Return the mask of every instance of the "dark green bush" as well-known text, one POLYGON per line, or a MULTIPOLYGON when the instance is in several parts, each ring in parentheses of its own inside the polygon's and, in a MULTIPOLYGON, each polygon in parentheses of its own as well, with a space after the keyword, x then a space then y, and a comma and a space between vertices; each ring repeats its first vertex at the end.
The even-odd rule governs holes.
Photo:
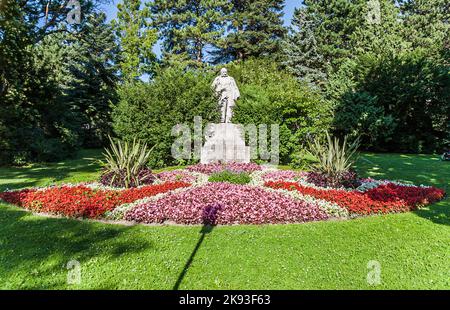
POLYGON ((246 184, 250 182, 251 178, 248 173, 234 173, 227 170, 224 170, 224 171, 213 173, 208 179, 209 182, 227 182, 235 184, 246 184))
POLYGON ((154 147, 149 165, 153 167, 161 167, 169 165, 180 165, 193 163, 193 160, 182 161, 174 159, 171 154, 171 147, 176 138, 171 133, 173 126, 180 124, 187 124, 192 130, 195 116, 202 116, 204 126, 208 122, 217 122, 219 116, 217 103, 210 86, 214 77, 212 73, 196 70, 186 71, 181 68, 173 67, 159 70, 155 79, 148 83, 139 82, 124 85, 119 91, 119 102, 113 111, 113 127, 116 134, 122 139, 131 141, 134 137, 148 143, 150 147, 154 147))
MULTIPOLYGON (((194 116, 202 116, 204 123, 219 121, 218 103, 211 89, 211 84, 220 68, 191 70, 173 67, 160 70, 154 81, 124 85, 119 91, 120 101, 113 111, 113 126, 116 133, 121 139, 131 139, 135 136, 145 141, 151 146, 156 145, 150 166, 159 167, 168 165, 189 164, 194 161, 181 161, 173 159, 171 155, 171 146, 175 139, 171 134, 173 125, 186 123, 192 128, 194 116)), ((288 73, 279 70, 274 63, 262 60, 249 60, 249 61, 228 65, 230 75, 235 78, 241 93, 241 98, 237 101, 233 123, 250 124, 267 124, 270 131, 270 124, 278 124, 280 128, 280 159, 283 164, 291 161, 294 153, 298 152, 308 135, 315 135, 325 131, 331 122, 331 108, 318 93, 298 81, 288 73)))
POLYGON ((444 60, 430 59, 423 51, 418 50, 411 52, 405 52, 398 55, 382 55, 376 57, 372 55, 364 55, 354 60, 347 61, 338 72, 331 76, 327 94, 336 102, 337 107, 335 115, 334 124, 337 133, 348 134, 359 133, 363 135, 363 146, 376 150, 402 152, 440 152, 448 141, 450 116, 450 68, 444 60))
POLYGON ((280 133, 280 162, 284 164, 292 162, 299 151, 306 142, 308 137, 318 135, 326 131, 331 123, 332 110, 330 104, 322 98, 320 94, 297 80, 290 74, 279 69, 275 63, 262 60, 251 60, 241 63, 229 65, 230 75, 234 77, 242 94, 235 109, 233 123, 250 124, 267 124, 269 131, 271 124, 278 124, 280 133))

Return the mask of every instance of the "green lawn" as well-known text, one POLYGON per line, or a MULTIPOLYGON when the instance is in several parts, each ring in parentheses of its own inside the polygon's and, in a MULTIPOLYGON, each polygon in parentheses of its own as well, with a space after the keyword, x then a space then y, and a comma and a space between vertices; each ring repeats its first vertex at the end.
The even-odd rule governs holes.
MULTIPOLYGON (((322 222, 295 225, 221 226, 213 228, 170 226, 125 226, 67 219, 39 217, 14 207, 0 204, 0 288, 7 289, 276 289, 450 289, 450 203, 447 199, 426 209, 411 213, 371 217, 348 221, 322 222), (369 286, 366 280, 368 270, 367 265, 372 259, 381 263, 381 285, 369 286), (68 285, 66 263, 74 259, 81 263, 81 283, 68 285)), ((450 163, 440 161, 433 155, 364 154, 356 166, 362 175, 428 184, 447 189, 450 178, 450 163)), ((50 165, 35 165, 24 168, 0 168, 0 189, 49 184, 53 182, 77 182, 96 178, 99 166, 91 161, 99 156, 98 151, 83 151, 77 159, 50 165)))

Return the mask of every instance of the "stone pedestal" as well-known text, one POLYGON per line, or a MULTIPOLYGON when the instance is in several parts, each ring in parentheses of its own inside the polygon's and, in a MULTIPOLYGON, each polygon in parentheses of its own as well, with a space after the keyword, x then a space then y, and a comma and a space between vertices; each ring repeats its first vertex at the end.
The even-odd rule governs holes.
POLYGON ((250 147, 246 146, 244 141, 242 129, 238 125, 229 123, 222 123, 220 124, 211 124, 206 131, 206 141, 201 150, 201 163, 203 164, 221 162, 221 163, 232 162, 250 163, 250 147))

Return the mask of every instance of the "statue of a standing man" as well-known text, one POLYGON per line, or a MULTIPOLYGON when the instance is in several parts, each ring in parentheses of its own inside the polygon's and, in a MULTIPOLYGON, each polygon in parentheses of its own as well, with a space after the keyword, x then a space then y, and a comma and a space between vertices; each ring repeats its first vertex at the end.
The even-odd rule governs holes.
POLYGON ((232 109, 235 105, 235 101, 240 97, 240 93, 235 81, 231 76, 228 76, 227 68, 222 68, 220 72, 220 76, 216 77, 212 85, 212 87, 216 94, 219 98, 219 104, 221 108, 222 115, 221 120, 222 123, 230 123, 233 113, 232 109))

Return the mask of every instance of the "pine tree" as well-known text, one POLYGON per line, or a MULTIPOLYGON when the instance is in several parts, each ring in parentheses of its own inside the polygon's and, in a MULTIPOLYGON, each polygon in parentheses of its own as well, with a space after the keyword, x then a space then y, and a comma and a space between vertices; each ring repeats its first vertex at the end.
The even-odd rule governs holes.
MULTIPOLYGON (((105 18, 91 27, 89 25, 91 13, 95 12, 95 6, 102 0, 90 0, 80 1, 83 17, 79 25, 66 25, 67 10, 65 8, 66 0, 42 1, 26 1, 2 0, 0 14, 0 162, 7 163, 13 162, 20 163, 29 160, 51 160, 60 159, 69 154, 81 143, 81 120, 85 119, 83 112, 90 112, 92 108, 104 103, 102 97, 104 93, 115 94, 111 89, 97 88, 93 89, 89 99, 93 105, 86 109, 81 108, 81 101, 72 96, 70 90, 81 86, 75 82, 74 74, 70 69, 71 64, 77 61, 82 53, 73 47, 78 44, 84 44, 91 47, 88 53, 91 60, 97 53, 105 53, 115 45, 113 40, 106 45, 100 45, 100 37, 89 37, 94 31, 102 29, 105 18), (43 14, 43 9, 48 2, 47 14, 43 14), (82 40, 90 38, 90 42, 82 40)), ((90 83, 89 79, 106 75, 97 62, 80 61, 79 66, 94 73, 94 75, 86 75, 85 83, 90 83)), ((98 58, 106 67, 111 60, 107 58, 98 58)))
POLYGON ((311 86, 322 86, 326 78, 326 70, 323 56, 317 51, 317 44, 314 35, 314 28, 318 26, 312 21, 306 19, 305 12, 303 9, 296 9, 293 17, 291 31, 289 35, 284 41, 284 61, 283 63, 292 74, 301 80, 305 81, 311 86))
POLYGON ((107 139, 107 135, 110 131, 110 123, 111 103, 115 103, 116 99, 116 87, 118 80, 117 73, 118 69, 116 64, 120 51, 115 41, 114 31, 110 25, 106 24, 106 15, 103 13, 90 16, 84 27, 84 31, 85 35, 80 39, 72 38, 71 59, 68 63, 69 69, 73 78, 68 84, 69 91, 67 93, 70 101, 73 102, 82 115, 83 141, 83 145, 91 147, 100 147, 107 139))
POLYGON ((292 30, 284 45, 285 64, 289 70, 299 78, 318 85, 322 84, 327 74, 338 69, 344 61, 355 58, 362 54, 369 53, 376 55, 387 53, 394 54, 409 48, 409 44, 402 38, 402 24, 399 18, 399 11, 392 0, 357 0, 353 1, 339 0, 305 0, 303 6, 295 11, 292 30))
POLYGON ((155 30, 150 28, 149 20, 151 13, 148 5, 142 6, 142 0, 124 0, 123 3, 119 3, 117 7, 118 8, 117 19, 113 21, 113 27, 115 28, 118 39, 120 43, 121 49, 119 64, 121 73, 124 80, 133 80, 138 78, 144 74, 151 74, 156 60, 156 56, 152 49, 157 40, 157 34, 155 30))
POLYGON ((403 51, 411 50, 411 44, 405 40, 403 33, 403 24, 400 18, 400 10, 395 4, 393 0, 370 0, 362 7, 362 16, 365 17, 361 23, 350 36, 352 56, 355 57, 362 54, 369 53, 376 55, 395 55, 403 51))
POLYGON ((406 39, 412 43, 413 48, 424 48, 432 53, 450 48, 450 26, 449 22, 450 14, 450 3, 446 0, 402 0, 400 7, 405 23, 405 27, 406 39))
POLYGON ((216 62, 226 62, 232 60, 243 60, 252 57, 256 57, 268 55, 274 55, 279 52, 281 40, 287 32, 283 25, 283 16, 284 0, 231 0, 232 5, 231 14, 228 15, 228 23, 227 36, 218 42, 217 50, 214 53, 216 62))
POLYGON ((165 55, 170 58, 171 54, 175 54, 174 58, 178 60, 182 59, 192 61, 198 65, 206 61, 205 56, 205 49, 214 45, 224 32, 225 16, 231 7, 228 0, 155 0, 151 5, 151 9, 154 15, 154 26, 158 29, 163 40, 163 47, 165 55))
POLYGON ((300 9, 302 16, 300 20, 301 24, 298 26, 301 28, 305 25, 309 25, 316 41, 317 51, 323 58, 325 67, 336 67, 345 59, 352 56, 352 35, 359 26, 364 23, 365 17, 363 13, 368 0, 357 0, 353 1, 343 0, 304 0, 303 5, 300 9))

